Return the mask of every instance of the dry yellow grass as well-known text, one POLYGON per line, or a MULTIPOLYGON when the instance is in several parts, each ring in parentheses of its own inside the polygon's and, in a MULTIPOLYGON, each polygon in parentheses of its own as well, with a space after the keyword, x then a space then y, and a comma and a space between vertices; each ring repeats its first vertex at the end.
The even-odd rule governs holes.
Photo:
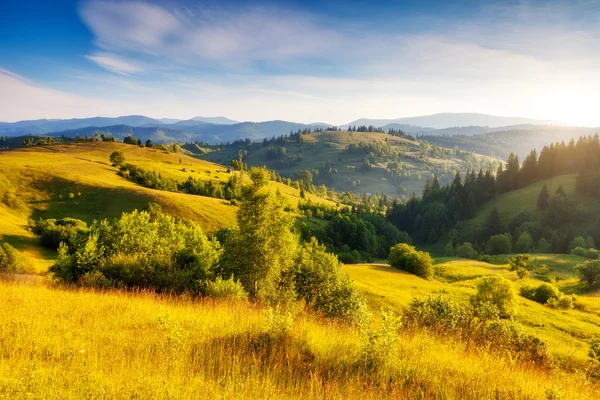
POLYGON ((119 292, 101 293, 58 289, 27 280, 0 283, 0 358, 0 397, 59 399, 104 398, 212 399, 217 398, 261 399, 311 399, 356 398, 433 399, 460 398, 483 399, 546 399, 547 395, 560 393, 564 398, 595 399, 599 387, 578 375, 536 369, 497 355, 466 350, 462 344, 442 341, 426 334, 403 334, 388 363, 374 369, 367 368, 361 360, 361 337, 358 330, 305 315, 298 315, 288 337, 282 340, 267 339, 264 310, 257 306, 243 303, 218 303, 119 292))

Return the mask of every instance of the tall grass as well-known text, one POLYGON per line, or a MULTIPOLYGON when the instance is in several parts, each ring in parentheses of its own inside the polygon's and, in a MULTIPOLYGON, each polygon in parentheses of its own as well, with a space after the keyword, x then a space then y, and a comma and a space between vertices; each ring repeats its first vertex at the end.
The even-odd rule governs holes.
POLYGON ((385 398, 508 398, 542 399, 555 394, 569 398, 596 399, 600 386, 576 375, 538 368, 476 349, 467 350, 461 342, 442 340, 428 334, 402 332, 393 347, 389 362, 373 365, 364 361, 364 334, 361 330, 302 314, 297 315, 290 330, 285 335, 270 335, 266 311, 257 305, 240 302, 195 301, 147 293, 99 292, 53 288, 37 281, 0 281, 0 391, 0 397, 57 399, 80 398, 238 398, 242 399, 305 398, 358 398, 362 399, 385 398))

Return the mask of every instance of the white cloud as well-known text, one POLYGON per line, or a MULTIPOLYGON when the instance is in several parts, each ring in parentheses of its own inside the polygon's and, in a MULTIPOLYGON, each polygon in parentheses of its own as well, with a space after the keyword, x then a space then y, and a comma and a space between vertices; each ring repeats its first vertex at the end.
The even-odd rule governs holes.
POLYGON ((125 75, 137 73, 144 71, 141 67, 131 62, 127 61, 120 57, 109 53, 94 53, 91 55, 87 55, 86 58, 92 61, 97 64, 101 67, 107 70, 118 74, 125 75))

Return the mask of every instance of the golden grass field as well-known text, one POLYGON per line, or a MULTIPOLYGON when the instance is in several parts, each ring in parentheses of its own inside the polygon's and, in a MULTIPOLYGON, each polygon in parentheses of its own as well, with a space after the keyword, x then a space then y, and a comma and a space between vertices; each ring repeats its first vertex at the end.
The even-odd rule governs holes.
POLYGON ((80 399, 85 398, 221 399, 446 399, 461 398, 484 399, 596 399, 600 386, 578 375, 556 370, 542 370, 520 364, 508 358, 475 349, 467 350, 463 344, 436 338, 425 333, 402 334, 389 363, 370 370, 361 359, 361 335, 359 330, 303 314, 297 315, 289 334, 284 339, 269 339, 264 308, 245 303, 219 303, 153 295, 148 293, 98 292, 53 287, 40 281, 23 279, 0 282, 0 311, 4 317, 0 321, 0 398, 80 399))

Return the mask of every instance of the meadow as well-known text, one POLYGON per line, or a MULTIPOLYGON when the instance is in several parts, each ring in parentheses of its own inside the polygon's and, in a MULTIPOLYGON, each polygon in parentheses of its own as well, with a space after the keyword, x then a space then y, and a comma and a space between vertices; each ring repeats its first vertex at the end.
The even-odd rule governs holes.
POLYGON ((402 332, 389 361, 374 368, 363 362, 365 336, 360 330, 302 313, 296 316, 288 333, 283 336, 274 334, 265 309, 252 304, 191 300, 147 293, 103 292, 55 287, 43 281, 21 278, 0 281, 0 312, 7 317, 0 319, 0 396, 10 398, 74 399, 79 398, 237 398, 241 399, 304 398, 310 399, 361 398, 449 399, 454 398, 550 399, 561 398, 595 399, 600 387, 579 375, 567 373, 559 369, 541 369, 480 349, 467 349, 462 343, 436 337, 425 332, 402 332))

